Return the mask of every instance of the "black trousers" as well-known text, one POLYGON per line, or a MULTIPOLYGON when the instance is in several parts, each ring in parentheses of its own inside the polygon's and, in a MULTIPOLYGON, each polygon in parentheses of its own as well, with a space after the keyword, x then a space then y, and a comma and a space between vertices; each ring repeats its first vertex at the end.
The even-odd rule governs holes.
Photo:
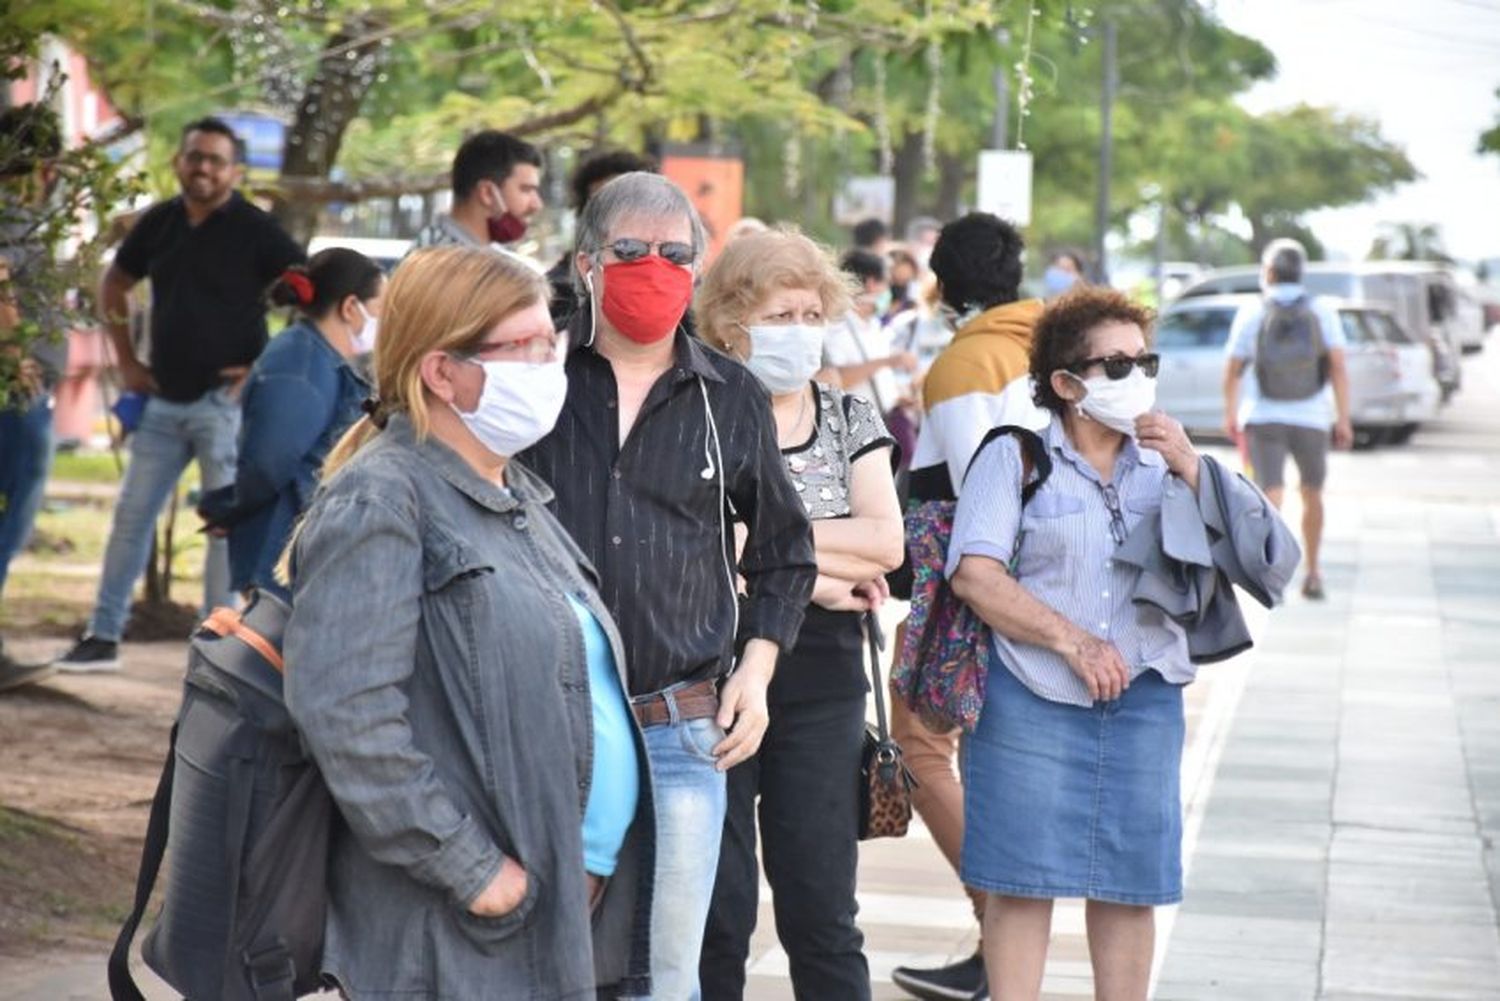
POLYGON ((858 771, 864 725, 865 696, 773 705, 770 724, 758 755, 729 772, 727 810, 715 889, 699 968, 703 1001, 739 1001, 743 995, 750 941, 757 920, 756 799, 765 875, 772 890, 777 934, 789 959, 794 995, 800 1001, 868 1001, 871 990, 862 934, 856 925, 858 771))

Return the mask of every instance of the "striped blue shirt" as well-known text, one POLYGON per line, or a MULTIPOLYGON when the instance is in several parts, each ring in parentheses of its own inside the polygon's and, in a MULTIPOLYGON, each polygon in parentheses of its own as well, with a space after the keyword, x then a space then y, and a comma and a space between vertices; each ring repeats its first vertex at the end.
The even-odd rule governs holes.
MULTIPOLYGON (((1133 605, 1131 597, 1139 570, 1113 561, 1116 546, 1141 519, 1158 515, 1165 493, 1189 488, 1169 474, 1162 456, 1127 439, 1116 463, 1112 483, 1103 483, 1096 470, 1075 451, 1058 419, 1041 432, 1053 460, 1053 472, 1022 512, 1020 501, 1022 466, 1018 440, 1009 436, 984 449, 976 459, 960 493, 946 571, 951 578, 963 556, 984 556, 1009 566, 1018 541, 1020 548, 1014 574, 1028 592, 1081 628, 1114 644, 1129 666, 1132 679, 1147 670, 1156 670, 1168 682, 1182 684, 1194 679, 1184 630, 1155 607, 1133 605)), ((1037 646, 1015 642, 993 630, 993 653, 1030 691, 1047 700, 1087 707, 1093 704, 1086 687, 1058 654, 1037 646)))

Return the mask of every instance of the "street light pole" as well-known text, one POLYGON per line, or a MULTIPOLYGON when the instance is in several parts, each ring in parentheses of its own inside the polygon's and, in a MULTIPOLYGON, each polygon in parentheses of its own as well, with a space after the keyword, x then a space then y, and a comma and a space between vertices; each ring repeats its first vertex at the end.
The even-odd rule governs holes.
POLYGON ((1095 258, 1098 282, 1108 283, 1109 271, 1107 259, 1106 238, 1109 225, 1111 197, 1110 187, 1112 168, 1112 113, 1117 85, 1116 48, 1116 26, 1113 20, 1107 18, 1101 23, 1103 73, 1100 110, 1101 128, 1099 159, 1098 198, 1096 206, 1095 258))
POLYGON ((1009 86, 1007 72, 1002 66, 994 70, 992 75, 996 99, 996 109, 993 116, 990 149, 1003 150, 1007 147, 1008 130, 1009 86))
POLYGON ((992 72, 992 80, 995 93, 996 103, 992 124, 990 148, 996 150, 1006 150, 1008 139, 1008 120, 1010 100, 1009 81, 1007 69, 1004 63, 1004 51, 1009 42, 1009 33, 1004 27, 996 30, 994 38, 1001 53, 1001 61, 992 72))

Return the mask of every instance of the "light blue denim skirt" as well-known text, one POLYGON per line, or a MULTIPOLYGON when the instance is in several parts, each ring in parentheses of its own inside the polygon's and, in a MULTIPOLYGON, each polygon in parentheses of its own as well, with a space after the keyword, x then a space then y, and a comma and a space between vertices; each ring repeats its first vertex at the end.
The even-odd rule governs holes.
POLYGON ((1181 839, 1180 767, 1184 737, 1182 689, 1148 670, 1135 679, 1120 699, 1086 708, 1049 701, 1032 693, 1003 665, 992 661, 983 711, 974 733, 966 737, 961 758, 966 820, 960 872, 965 885, 994 893, 1029 898, 1081 898, 1133 905, 1163 905, 1181 901, 1181 839))

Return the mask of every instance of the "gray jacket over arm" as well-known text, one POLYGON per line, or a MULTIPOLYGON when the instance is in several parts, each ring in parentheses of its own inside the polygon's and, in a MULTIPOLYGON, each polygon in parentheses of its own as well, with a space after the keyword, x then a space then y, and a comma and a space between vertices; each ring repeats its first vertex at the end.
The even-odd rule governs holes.
POLYGON ((1253 484, 1205 455, 1196 495, 1176 478, 1165 493, 1159 517, 1142 520, 1121 545, 1115 558, 1141 570, 1132 596, 1134 603, 1154 606, 1183 626, 1187 636, 1190 659, 1196 664, 1212 663, 1230 658, 1254 645, 1233 589, 1238 585, 1267 608, 1280 602, 1301 558, 1300 546, 1278 512, 1253 484))

